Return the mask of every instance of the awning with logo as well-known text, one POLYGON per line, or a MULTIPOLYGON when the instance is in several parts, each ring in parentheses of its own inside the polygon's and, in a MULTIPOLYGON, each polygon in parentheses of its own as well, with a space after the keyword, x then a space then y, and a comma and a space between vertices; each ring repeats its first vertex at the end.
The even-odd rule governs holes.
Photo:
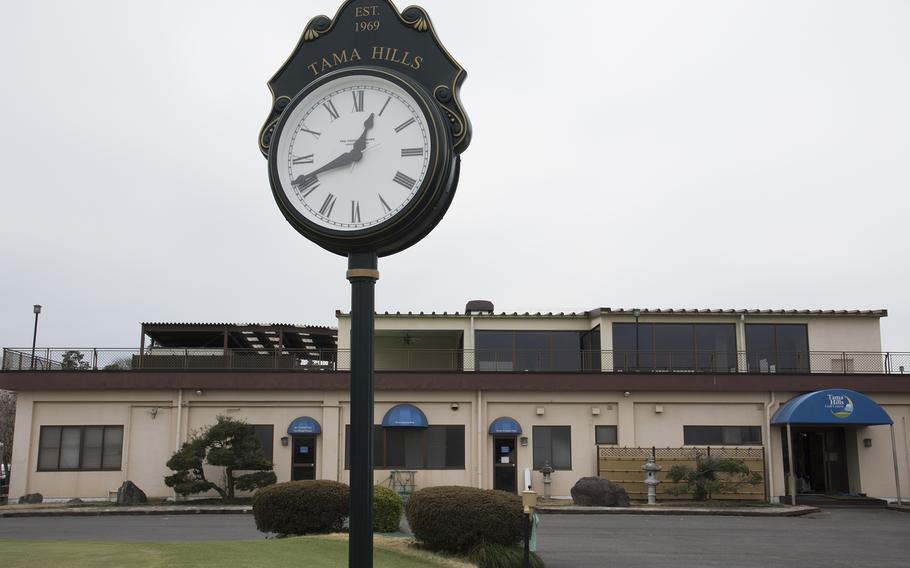
POLYGON ((289 426, 287 432, 289 435, 312 434, 321 434, 321 428, 318 422, 312 418, 305 415, 294 420, 289 426))
POLYGON ((797 396, 789 401, 777 411, 771 421, 772 425, 794 424, 815 425, 889 425, 894 423, 887 413, 872 399, 858 392, 846 389, 827 389, 797 396))
POLYGON ((489 429, 489 433, 495 435, 522 435, 522 429, 519 423, 515 419, 508 417, 500 417, 492 422, 489 429))
POLYGON ((389 428, 428 428, 428 423, 426 416, 420 409, 413 405, 409 404, 399 404, 390 409, 385 415, 382 421, 382 426, 389 428))
POLYGON ((785 427, 789 467, 791 471, 786 471, 792 504, 796 505, 796 477, 792 470, 794 463, 792 425, 808 425, 821 426, 844 425, 865 426, 890 425, 891 441, 897 503, 902 505, 899 470, 893 421, 886 411, 872 399, 858 392, 846 389, 826 389, 805 394, 795 397, 778 409, 771 421, 771 425, 778 425, 785 427))

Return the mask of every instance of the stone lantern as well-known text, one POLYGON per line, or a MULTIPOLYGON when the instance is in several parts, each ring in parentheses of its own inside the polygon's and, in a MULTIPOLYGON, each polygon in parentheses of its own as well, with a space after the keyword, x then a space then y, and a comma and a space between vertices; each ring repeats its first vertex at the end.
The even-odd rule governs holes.
POLYGON ((550 486, 552 482, 551 475, 554 470, 550 464, 549 460, 545 460, 543 467, 539 470, 543 477, 544 491, 544 498, 549 500, 550 496, 550 486))
POLYGON ((656 505, 656 486, 662 482, 657 479, 657 472, 662 470, 662 467, 656 464, 656 458, 655 453, 652 448, 652 453, 645 464, 640 467, 646 472, 646 478, 643 483, 647 486, 648 502, 649 505, 656 505))

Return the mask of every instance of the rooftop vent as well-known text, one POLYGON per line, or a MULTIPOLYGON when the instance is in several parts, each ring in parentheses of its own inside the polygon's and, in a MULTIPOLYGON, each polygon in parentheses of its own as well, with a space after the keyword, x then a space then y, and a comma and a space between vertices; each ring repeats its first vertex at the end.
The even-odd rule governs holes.
POLYGON ((488 314, 492 315, 495 307, 491 301, 483 300, 472 300, 467 302, 465 309, 465 313, 468 315, 479 314, 488 314))

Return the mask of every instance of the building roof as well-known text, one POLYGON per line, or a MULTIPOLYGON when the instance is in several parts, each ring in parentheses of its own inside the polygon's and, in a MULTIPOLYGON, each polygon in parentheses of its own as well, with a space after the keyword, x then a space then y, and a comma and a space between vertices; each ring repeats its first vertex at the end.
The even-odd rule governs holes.
MULTIPOLYGON (((640 308, 640 315, 718 315, 735 316, 739 315, 762 316, 845 316, 887 317, 888 313, 886 309, 863 310, 799 309, 718 309, 640 308)), ((504 312, 478 315, 455 312, 422 312, 377 312, 376 315, 386 317, 467 317, 471 315, 475 317, 575 317, 594 318, 603 315, 634 315, 634 308, 619 308, 601 307, 589 311, 573 312, 504 312)), ((349 317, 351 313, 336 309, 336 317, 349 317)))
POLYGON ((303 326, 291 324, 217 323, 190 323, 146 322, 141 324, 143 334, 151 338, 154 345, 159 347, 192 348, 222 347, 248 349, 278 348, 311 349, 334 349, 337 345, 335 328, 320 326, 303 326))

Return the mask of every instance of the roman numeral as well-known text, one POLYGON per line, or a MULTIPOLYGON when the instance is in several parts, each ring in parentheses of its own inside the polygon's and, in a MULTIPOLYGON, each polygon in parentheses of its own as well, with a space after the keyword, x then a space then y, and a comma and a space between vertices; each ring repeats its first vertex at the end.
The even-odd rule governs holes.
POLYGON ((301 126, 301 131, 309 133, 313 135, 314 137, 318 139, 321 134, 320 132, 313 131, 308 129, 304 126, 301 126))
POLYGON ((378 115, 381 116, 382 116, 383 113, 390 101, 391 97, 389 96, 383 105, 378 115))
POLYGON ((320 209, 319 213, 326 217, 330 217, 333 208, 336 201, 336 197, 333 194, 329 193, 320 209))
POLYGON ((296 165, 297 164, 313 164, 314 160, 314 154, 304 156, 296 157, 292 158, 292 163, 296 165))
POLYGON ((351 223, 360 223, 361 221, 360 209, 359 205, 359 201, 353 201, 352 199, 351 206, 351 223))
POLYGON ((400 132, 415 122, 415 118, 410 118, 410 119, 401 124, 395 128, 396 133, 400 132))
POLYGON ((319 187, 318 182, 318 176, 298 176, 292 183, 301 194, 303 198, 308 197, 315 189, 319 187))
POLYGON ((401 157, 406 157, 423 156, 423 148, 402 148, 401 151, 401 157))
POLYGON ((339 119, 339 114, 332 101, 330 100, 323 104, 324 108, 328 111, 331 116, 332 120, 339 119))
POLYGON ((391 209, 381 195, 382 194, 377 194, 383 208, 386 213, 392 212, 391 211, 391 209))
POLYGON ((393 179, 397 183, 410 190, 412 190, 417 181, 400 172, 397 172, 393 179))
POLYGON ((354 103, 353 112, 363 112, 364 108, 364 93, 363 89, 358 91, 353 91, 352 94, 354 103))

